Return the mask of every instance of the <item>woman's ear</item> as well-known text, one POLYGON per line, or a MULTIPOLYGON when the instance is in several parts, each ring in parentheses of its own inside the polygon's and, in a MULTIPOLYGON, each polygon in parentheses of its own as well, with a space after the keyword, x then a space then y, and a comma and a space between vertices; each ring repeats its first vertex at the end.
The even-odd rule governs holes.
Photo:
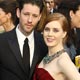
POLYGON ((64 32, 62 38, 65 38, 67 34, 67 32, 64 32))
POLYGON ((43 31, 40 33, 43 34, 43 31))

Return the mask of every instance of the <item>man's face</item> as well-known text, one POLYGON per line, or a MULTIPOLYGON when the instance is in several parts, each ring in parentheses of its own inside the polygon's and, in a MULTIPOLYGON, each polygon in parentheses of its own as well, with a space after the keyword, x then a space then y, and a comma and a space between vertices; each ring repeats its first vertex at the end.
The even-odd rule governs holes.
POLYGON ((17 15, 19 19, 19 28, 21 32, 25 35, 29 35, 36 26, 38 22, 39 21, 41 16, 40 12, 40 8, 38 6, 30 4, 24 4, 23 9, 20 11, 21 10, 17 9, 17 15))
POLYGON ((80 9, 79 9, 75 12, 76 13, 72 12, 71 20, 73 27, 74 29, 74 27, 79 28, 80 28, 80 9))
POLYGON ((54 0, 45 0, 45 3, 47 7, 47 11, 50 12, 50 10, 54 8, 55 7, 55 3, 54 0))

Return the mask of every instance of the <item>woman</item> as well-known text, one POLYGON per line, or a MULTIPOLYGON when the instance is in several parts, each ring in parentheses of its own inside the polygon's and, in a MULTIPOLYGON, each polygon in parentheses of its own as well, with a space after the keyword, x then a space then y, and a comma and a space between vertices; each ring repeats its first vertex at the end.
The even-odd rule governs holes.
POLYGON ((48 47, 48 53, 43 59, 37 67, 36 67, 34 75, 33 80, 80 80, 80 75, 77 69, 71 60, 68 54, 66 49, 64 49, 64 45, 68 42, 69 42, 70 38, 69 39, 70 35, 70 27, 68 22, 65 16, 59 13, 54 13, 52 14, 47 17, 45 22, 44 23, 43 35, 44 39, 45 42, 48 47))
POLYGON ((16 18, 17 20, 16 14, 17 2, 14 0, 8 0, 10 1, 6 0, 2 0, 4 1, 0 1, 0 26, 4 26, 3 27, 5 31, 6 32, 10 31, 15 28, 16 18))

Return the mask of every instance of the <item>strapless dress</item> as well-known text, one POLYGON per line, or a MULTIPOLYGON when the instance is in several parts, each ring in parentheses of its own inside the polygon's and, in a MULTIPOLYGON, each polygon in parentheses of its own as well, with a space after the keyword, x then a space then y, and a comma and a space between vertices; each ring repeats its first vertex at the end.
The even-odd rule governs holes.
POLYGON ((33 78, 33 80, 55 80, 53 78, 49 73, 49 72, 42 68, 40 68, 36 67, 33 78))

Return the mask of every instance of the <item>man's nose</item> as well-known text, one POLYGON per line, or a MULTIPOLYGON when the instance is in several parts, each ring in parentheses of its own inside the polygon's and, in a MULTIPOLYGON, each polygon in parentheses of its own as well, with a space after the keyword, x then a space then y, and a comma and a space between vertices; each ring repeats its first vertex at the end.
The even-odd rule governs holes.
POLYGON ((28 22, 32 22, 32 16, 29 16, 28 21, 28 22))

